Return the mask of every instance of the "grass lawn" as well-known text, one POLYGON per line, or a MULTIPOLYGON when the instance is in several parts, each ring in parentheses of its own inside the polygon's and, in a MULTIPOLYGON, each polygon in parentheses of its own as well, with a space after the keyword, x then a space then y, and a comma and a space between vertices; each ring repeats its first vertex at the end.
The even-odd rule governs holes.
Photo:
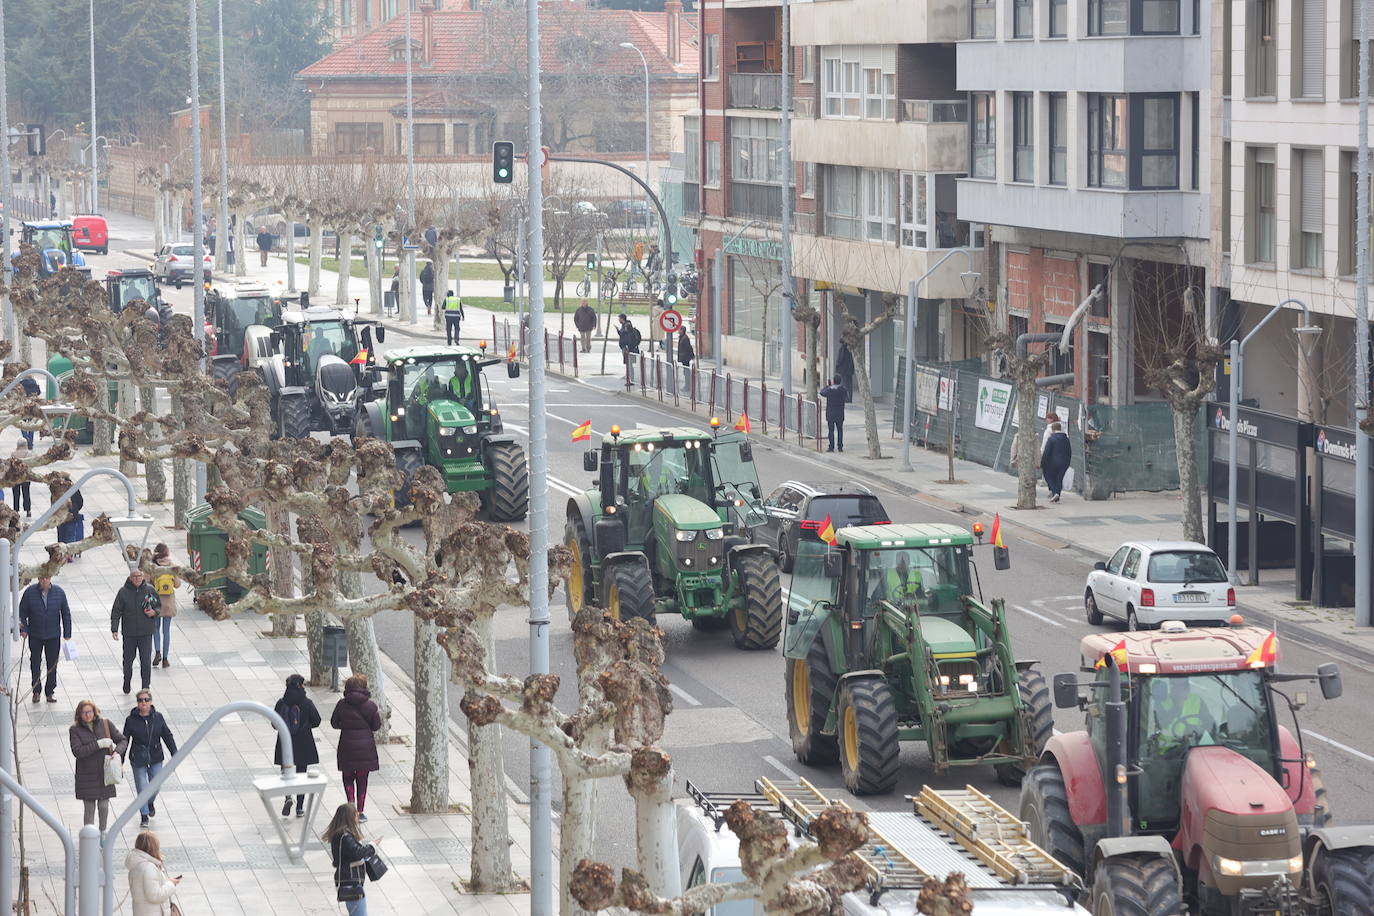
MULTIPOLYGON (((483 309, 494 312, 507 313, 514 313, 514 306, 497 297, 463 297, 464 306, 483 309)), ((567 313, 569 320, 578 303, 575 298, 565 299, 563 312, 554 311, 551 293, 546 299, 546 323, 555 322, 560 314, 567 313)), ((612 310, 614 316, 623 311, 632 315, 649 315, 650 311, 647 305, 632 304, 627 306, 616 303, 612 310)), ((600 318, 605 319, 605 307, 603 302, 601 309, 598 313, 600 318)), ((570 322, 568 326, 570 333, 572 327, 570 322)), ((549 328, 554 329, 551 323, 549 328)))
MULTIPOLYGON (((498 281, 503 280, 503 275, 499 267, 493 262, 481 261, 465 261, 462 267, 463 280, 498 281)), ((352 278, 367 278, 366 262, 361 257, 356 257, 350 261, 350 271, 352 278)), ((585 273, 585 268, 579 263, 573 267, 565 281, 565 287, 570 287, 581 281, 585 273)), ((338 272, 338 261, 331 257, 322 257, 321 266, 324 271, 338 272)), ((382 274, 384 280, 389 280, 391 268, 396 262, 391 259, 383 259, 382 274)), ((297 256, 297 263, 308 266, 308 258, 297 256)), ((552 275, 546 270, 546 282, 552 283, 552 275)))

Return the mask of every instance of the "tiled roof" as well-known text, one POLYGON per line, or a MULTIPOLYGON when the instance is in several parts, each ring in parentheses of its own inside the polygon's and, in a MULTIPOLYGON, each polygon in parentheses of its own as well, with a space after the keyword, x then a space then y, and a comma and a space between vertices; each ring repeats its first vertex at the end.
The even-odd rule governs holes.
MULTIPOLYGON (((642 73, 639 57, 633 50, 617 47, 619 41, 632 41, 645 54, 651 73, 664 77, 696 75, 695 14, 679 14, 679 61, 673 64, 667 53, 667 13, 595 8, 567 2, 541 3, 541 46, 544 72, 556 75, 565 68, 560 50, 568 39, 593 40, 605 48, 605 57, 598 69, 608 75, 642 73)), ((512 61, 524 61, 525 51, 523 13, 488 10, 444 10, 412 14, 411 36, 417 43, 423 40, 423 18, 430 18, 432 60, 413 62, 413 77, 427 81, 450 73, 475 73, 492 69, 509 70, 512 61), (514 15, 519 21, 502 20, 488 27, 488 16, 514 15), (500 45, 499 50, 488 50, 488 45, 500 45)), ((405 77, 405 62, 392 60, 392 47, 405 42, 405 16, 397 16, 362 36, 341 42, 332 52, 299 72, 299 79, 405 77)))

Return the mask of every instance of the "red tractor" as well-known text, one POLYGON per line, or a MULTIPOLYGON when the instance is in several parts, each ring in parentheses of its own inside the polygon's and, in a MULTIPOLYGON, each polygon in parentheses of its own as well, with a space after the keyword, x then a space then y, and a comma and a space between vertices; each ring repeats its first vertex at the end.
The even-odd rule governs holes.
POLYGON ((1276 635, 1238 622, 1234 627, 1193 628, 1168 620, 1156 631, 1090 635, 1081 641, 1082 670, 1094 674, 1090 682, 1067 673, 1054 677, 1055 705, 1085 710, 1086 730, 1054 735, 1023 782, 1019 811, 1033 841, 1084 877, 1094 916, 1365 916, 1374 916, 1374 827, 1331 827, 1331 810, 1312 756, 1304 753, 1296 712, 1308 700, 1305 691, 1283 692, 1285 683, 1316 680, 1326 700, 1341 696, 1340 674, 1334 662, 1320 665, 1316 674, 1279 674, 1276 635), (1294 731, 1278 723, 1280 706, 1293 716, 1294 731))

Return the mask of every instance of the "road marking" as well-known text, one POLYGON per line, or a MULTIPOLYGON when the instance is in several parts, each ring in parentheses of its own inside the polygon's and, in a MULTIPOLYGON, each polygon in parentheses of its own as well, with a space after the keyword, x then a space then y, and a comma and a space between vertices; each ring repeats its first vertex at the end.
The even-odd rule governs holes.
POLYGON ((1374 763, 1374 755, 1368 754, 1342 743, 1306 728, 1303 732, 1307 735, 1363 760, 1370 763, 1374 763))
POLYGON ((569 496, 577 497, 583 492, 579 490, 571 484, 552 475, 547 475, 547 480, 550 486, 569 496))
POLYGON ((1038 613, 1020 605, 1012 605, 1015 609, 1040 620, 1053 626, 1062 628, 1064 626, 1061 622, 1038 613))
POLYGON ((669 690, 675 695, 691 706, 702 706, 701 702, 683 689, 674 684, 669 683, 669 690))
POLYGON ((762 756, 762 760, 776 769, 786 778, 793 781, 798 781, 800 778, 798 774, 783 764, 774 757, 770 755, 762 756))

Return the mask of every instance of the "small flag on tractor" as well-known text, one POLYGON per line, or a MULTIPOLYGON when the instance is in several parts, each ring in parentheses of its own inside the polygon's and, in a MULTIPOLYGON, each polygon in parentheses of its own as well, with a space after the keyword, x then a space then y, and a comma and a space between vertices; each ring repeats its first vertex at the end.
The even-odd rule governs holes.
POLYGON ((573 429, 572 436, 572 442, 585 441, 591 439, 592 425, 590 418, 573 429))
POLYGON ((742 413, 734 426, 735 430, 749 433, 751 429, 751 425, 747 413, 742 413))
POLYGON ((1116 662, 1118 669, 1124 672, 1128 671, 1128 652, 1125 640, 1123 639, 1118 643, 1112 649, 1096 662, 1094 666, 1095 669, 1105 668, 1107 664, 1107 659, 1109 656, 1116 662))
POLYGON ((1278 657, 1278 647, 1276 633, 1271 631, 1258 647, 1247 657, 1246 662, 1247 667, 1265 667, 1276 664, 1278 657))
POLYGON ((368 349, 360 349, 354 357, 350 360, 350 364, 365 365, 368 359, 369 353, 368 349))
POLYGON ((1002 539, 1001 532, 1000 513, 995 515, 991 531, 991 543, 993 547, 1000 548, 1005 547, 1002 539))
POLYGON ((831 516, 827 515, 821 526, 819 533, 820 539, 826 543, 833 546, 837 543, 837 538, 831 516))
POLYGON ((516 362, 516 357, 517 351, 516 346, 512 344, 508 352, 507 357, 507 361, 512 362, 516 362))

